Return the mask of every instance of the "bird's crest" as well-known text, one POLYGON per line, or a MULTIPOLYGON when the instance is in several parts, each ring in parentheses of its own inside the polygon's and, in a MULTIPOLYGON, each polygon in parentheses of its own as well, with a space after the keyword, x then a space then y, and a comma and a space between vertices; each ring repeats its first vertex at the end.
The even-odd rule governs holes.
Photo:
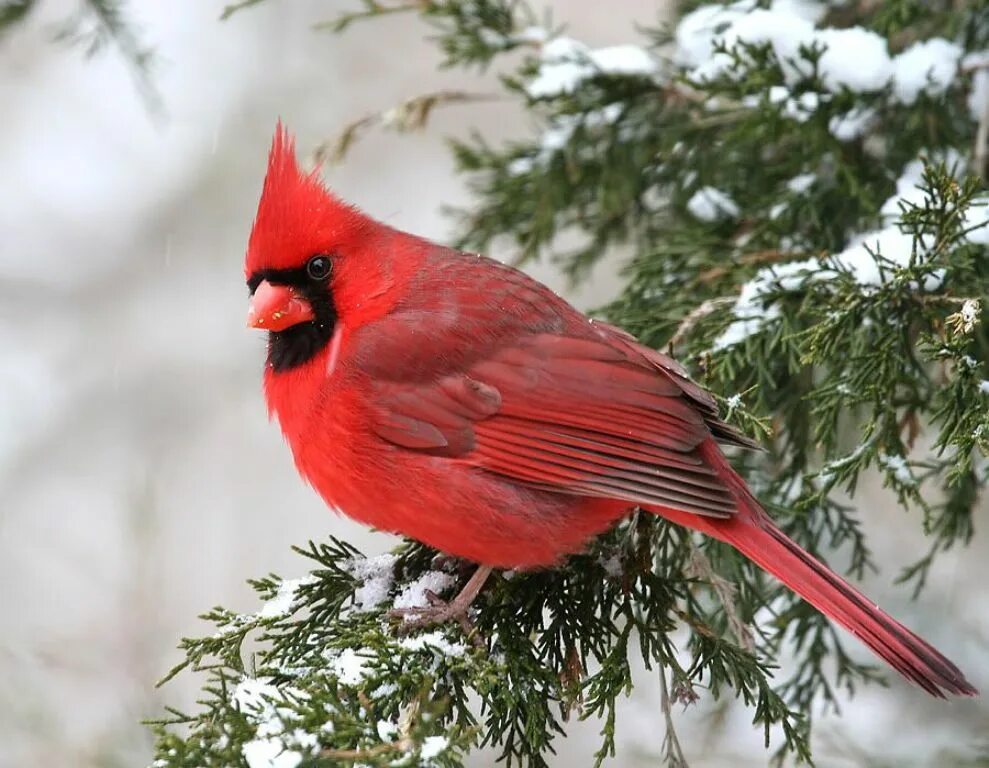
POLYGON ((290 269, 300 267, 315 253, 332 250, 364 228, 369 220, 357 209, 341 201, 328 190, 322 181, 319 166, 307 173, 300 169, 296 159, 294 138, 279 120, 269 154, 267 170, 255 219, 249 241, 245 266, 246 277, 263 269, 290 269))

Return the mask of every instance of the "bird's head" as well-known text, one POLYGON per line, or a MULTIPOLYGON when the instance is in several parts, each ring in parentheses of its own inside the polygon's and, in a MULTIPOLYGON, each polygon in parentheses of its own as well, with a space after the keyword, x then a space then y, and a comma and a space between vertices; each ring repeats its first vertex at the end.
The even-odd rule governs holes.
POLYGON ((271 146, 267 171, 245 259, 245 276, 251 296, 248 326, 269 331, 269 363, 274 371, 290 369, 308 361, 328 345, 338 324, 364 303, 368 293, 383 293, 388 281, 374 255, 389 229, 337 198, 324 185, 316 170, 304 173, 297 164, 292 136, 279 123, 271 146))

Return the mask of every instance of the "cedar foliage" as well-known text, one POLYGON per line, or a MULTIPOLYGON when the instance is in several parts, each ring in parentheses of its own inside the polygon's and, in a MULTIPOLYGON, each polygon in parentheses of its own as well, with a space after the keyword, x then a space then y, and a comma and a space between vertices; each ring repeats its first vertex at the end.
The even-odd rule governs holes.
MULTIPOLYGON (((493 147, 480 136, 450 142, 460 171, 469 177, 477 196, 459 211, 461 246, 480 251, 507 237, 524 260, 553 256, 576 281, 610 248, 628 251, 627 288, 600 313, 658 348, 670 348, 721 399, 727 416, 767 445, 767 455, 738 455, 737 465, 787 533, 824 559, 839 548, 853 577, 876 567, 855 508, 848 504, 864 472, 875 471, 931 543, 901 575, 904 589, 919 592, 939 554, 970 542, 989 469, 988 336, 981 301, 989 292, 989 238, 985 233, 985 157, 977 144, 979 125, 966 107, 979 66, 961 69, 945 88, 924 89, 910 105, 895 97, 891 84, 863 92, 830 86, 819 66, 824 48, 806 45, 785 62, 767 41, 716 45, 723 67, 708 78, 671 59, 670 28, 629 30, 660 64, 654 73, 591 71, 570 88, 534 97, 527 88, 546 64, 533 10, 510 0, 364 0, 362 6, 321 25, 333 32, 398 11, 423 18, 449 66, 480 71, 498 65, 504 94, 523 103, 538 127, 529 138, 493 147), (865 119, 855 135, 836 136, 848 116, 865 119), (851 255, 854 234, 886 230, 851 255), (581 244, 562 253, 553 246, 563 231, 581 244)), ((493 746, 504 765, 545 766, 573 718, 595 718, 602 728, 595 764, 606 762, 621 737, 614 706, 635 684, 662 685, 667 731, 663 749, 668 765, 686 764, 674 727, 673 704, 730 697, 747 707, 777 758, 810 760, 812 715, 887 673, 849 657, 843 639, 823 617, 729 549, 645 515, 635 515, 557 570, 497 575, 478 600, 474 637, 453 626, 402 638, 384 615, 397 595, 430 584, 451 595, 465 573, 420 545, 406 541, 392 555, 369 561, 343 541, 312 543, 298 550, 309 577, 289 583, 274 575, 252 582, 265 607, 244 616, 218 606, 203 618, 215 626, 201 637, 182 640, 183 662, 170 673, 199 675, 203 698, 192 713, 174 711, 155 725, 157 766, 224 766, 284 759, 284 765, 459 766, 474 747, 493 746), (637 653, 654 675, 633 682, 630 661, 637 653), (779 670, 773 665, 784 648, 793 659, 779 670)), ((870 29, 884 37, 892 55, 919 41, 943 36, 969 53, 989 48, 989 3, 890 1, 833 3, 816 26, 870 29)), ((422 127, 439 104, 470 101, 471 94, 417 94, 380 121, 403 130, 422 127)), ((339 157, 373 118, 354 125, 323 152, 339 157)))

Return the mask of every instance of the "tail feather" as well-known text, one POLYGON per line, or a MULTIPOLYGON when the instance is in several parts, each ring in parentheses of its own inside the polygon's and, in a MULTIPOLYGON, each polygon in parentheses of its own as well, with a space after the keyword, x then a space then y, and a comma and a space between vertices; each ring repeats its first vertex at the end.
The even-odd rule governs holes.
POLYGON ((739 506, 737 514, 727 519, 703 517, 665 508, 654 510, 668 519, 703 532, 732 546, 787 586, 824 614, 859 638, 875 653, 901 674, 935 696, 944 698, 946 694, 977 695, 977 691, 954 664, 931 645, 884 612, 875 604, 783 533, 761 508, 712 442, 705 457, 734 488, 739 506))
POLYGON ((822 563, 803 550, 773 524, 760 528, 776 546, 750 546, 748 541, 728 541, 736 548, 785 584, 827 616, 859 638, 880 657, 901 674, 919 685, 934 696, 943 697, 947 693, 962 695, 974 695, 978 692, 965 678, 960 669, 928 643, 884 612, 822 563))

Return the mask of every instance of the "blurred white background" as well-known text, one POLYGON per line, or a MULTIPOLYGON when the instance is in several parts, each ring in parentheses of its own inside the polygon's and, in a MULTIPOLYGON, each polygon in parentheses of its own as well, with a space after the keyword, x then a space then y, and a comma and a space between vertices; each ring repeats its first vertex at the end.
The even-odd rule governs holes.
MULTIPOLYGON (((51 43, 54 26, 75 11, 76 3, 49 0, 0 44, 0 525, 0 766, 138 766, 150 758, 150 740, 139 719, 160 714, 162 703, 190 704, 196 680, 186 675, 157 692, 152 683, 178 659, 177 638, 205 631, 195 615, 215 604, 254 610, 245 579, 272 571, 292 577, 306 566, 288 547, 334 533, 373 553, 392 541, 336 516, 299 480, 276 428, 267 422, 259 384, 265 339, 243 328, 246 303, 241 264, 275 120, 281 116, 306 152, 353 119, 434 88, 478 85, 461 72, 440 72, 426 29, 409 16, 359 25, 342 38, 312 31, 311 25, 345 8, 344 2, 271 0, 220 24, 223 2, 130 3, 131 16, 160 59, 154 77, 168 114, 158 124, 146 113, 126 65, 112 50, 86 61, 78 49, 51 43)), ((428 132, 404 137, 372 131, 327 178, 340 194, 391 224, 443 241, 453 232, 439 206, 466 201, 462 181, 456 178, 442 138, 478 129, 493 141, 532 130, 522 112, 508 102, 455 107, 437 112, 428 132)), ((823 719, 818 754, 820 765, 873 765, 862 754, 886 754, 887 765, 951 765, 945 747, 970 753, 989 730, 988 710, 980 702, 931 703, 897 681, 890 690, 870 689, 837 717, 823 719)), ((989 567, 974 550, 944 558, 921 605, 890 588, 891 570, 874 580, 870 592, 961 663, 977 686, 988 687, 989 567)), ((701 705, 677 716, 692 766, 764 765, 762 738, 742 711, 721 724, 701 705)), ((573 35, 596 46, 633 40, 636 22, 654 22, 659 12, 653 0, 594 3, 559 0, 547 4, 573 35)), ((662 736, 658 689, 644 676, 619 721, 622 747, 615 766, 656 765, 662 736)), ((920 551, 919 536, 879 491, 864 497, 881 561, 902 565, 920 551)), ((584 308, 608 299, 620 286, 614 259, 571 299, 584 308)), ((598 727, 590 722, 561 747, 557 765, 589 765, 598 727)), ((550 265, 540 265, 536 274, 565 291, 550 265)))

